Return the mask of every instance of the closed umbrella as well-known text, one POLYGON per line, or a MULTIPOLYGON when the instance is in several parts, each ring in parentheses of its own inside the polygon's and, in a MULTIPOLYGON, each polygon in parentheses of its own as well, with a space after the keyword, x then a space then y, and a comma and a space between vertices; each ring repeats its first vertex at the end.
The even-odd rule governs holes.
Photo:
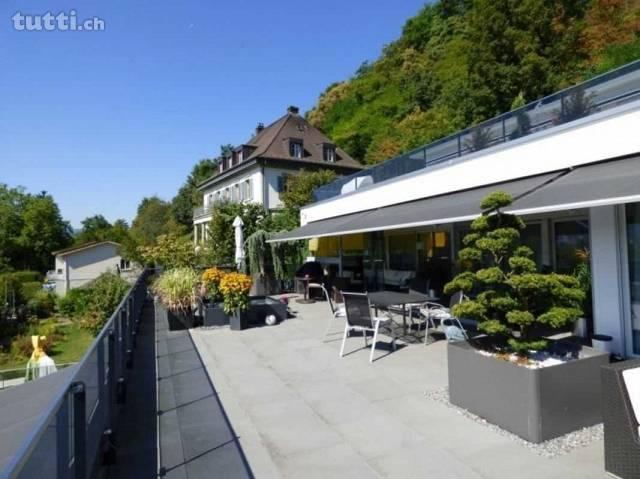
POLYGON ((238 270, 240 271, 243 267, 245 259, 243 229, 244 224, 242 220, 239 216, 236 216, 233 225, 235 232, 235 262, 238 270))

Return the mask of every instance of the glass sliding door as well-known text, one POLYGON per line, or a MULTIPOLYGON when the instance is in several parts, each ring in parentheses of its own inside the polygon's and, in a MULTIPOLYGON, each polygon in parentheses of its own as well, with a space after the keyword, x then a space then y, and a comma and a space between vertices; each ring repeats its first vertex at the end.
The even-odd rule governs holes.
POLYGON ((578 219, 576 220, 562 220, 554 222, 555 270, 560 273, 571 274, 575 271, 577 265, 582 261, 581 257, 581 253, 589 249, 589 221, 586 219, 578 219))
POLYGON ((626 204, 627 245, 629 276, 629 288, 631 303, 631 328, 632 352, 636 355, 640 355, 640 203, 626 204))

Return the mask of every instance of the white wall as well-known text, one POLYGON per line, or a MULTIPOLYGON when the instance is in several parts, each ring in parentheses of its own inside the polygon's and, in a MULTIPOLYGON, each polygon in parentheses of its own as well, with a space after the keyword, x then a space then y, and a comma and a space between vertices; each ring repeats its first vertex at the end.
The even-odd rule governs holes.
POLYGON ((621 206, 602 206, 590 209, 589 219, 590 227, 591 258, 593 301, 594 330, 596 334, 605 334, 613 337, 612 351, 618 354, 625 355, 625 346, 624 342, 625 332, 624 320, 623 275, 619 232, 620 228, 618 210, 621 206))
POLYGON ((266 195, 267 203, 265 206, 269 209, 279 208, 282 204, 277 188, 278 184, 278 178, 284 175, 292 175, 297 174, 297 170, 281 169, 266 167, 264 172, 265 176, 266 195))
POLYGON ((512 142, 470 155, 443 165, 403 176, 366 189, 308 206, 301 211, 301 221, 303 225, 309 222, 433 196, 450 192, 547 172, 640 152, 640 135, 636 133, 640 120, 640 101, 613 109, 564 125, 557 126, 553 130, 543 131, 512 142))
MULTIPOLYGON (((218 191, 223 192, 227 187, 232 188, 237 184, 243 184, 247 179, 251 179, 252 183, 252 197, 251 202, 262 204, 263 200, 262 173, 260 165, 255 165, 255 167, 248 170, 242 174, 217 183, 213 186, 208 188, 202 192, 203 196, 203 206, 208 205, 207 199, 210 194, 213 194, 214 199, 218 191)), ((199 220, 195 222, 203 222, 199 220)))
POLYGON ((63 295, 69 290, 83 285, 96 278, 101 274, 107 271, 111 271, 115 272, 120 263, 121 258, 117 251, 117 246, 110 244, 97 245, 97 246, 62 256, 56 257, 56 269, 59 260, 64 263, 63 271, 66 271, 66 277, 56 281, 56 294, 63 295))

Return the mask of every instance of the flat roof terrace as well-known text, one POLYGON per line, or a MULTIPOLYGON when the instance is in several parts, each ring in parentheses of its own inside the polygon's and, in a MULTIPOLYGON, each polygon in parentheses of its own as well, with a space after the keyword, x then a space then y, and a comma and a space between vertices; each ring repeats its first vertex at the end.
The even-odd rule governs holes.
POLYGON ((425 478, 604 478, 603 443, 597 426, 573 436, 535 447, 446 405, 447 365, 445 340, 437 341, 426 346, 420 344, 406 345, 395 352, 380 347, 374 363, 370 363, 361 336, 348 339, 345 358, 339 357, 343 320, 336 320, 330 336, 323 342, 330 307, 324 302, 307 305, 290 302, 297 317, 272 327, 255 328, 239 332, 222 329, 193 329, 190 333, 253 474, 256 478, 425 478))

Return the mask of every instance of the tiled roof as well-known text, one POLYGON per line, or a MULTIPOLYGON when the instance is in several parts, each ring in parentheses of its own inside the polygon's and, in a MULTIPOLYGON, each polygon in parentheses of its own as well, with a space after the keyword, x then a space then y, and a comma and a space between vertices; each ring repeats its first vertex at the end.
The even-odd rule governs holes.
POLYGON ((361 164, 336 145, 323 133, 312 125, 303 117, 297 113, 297 108, 291 106, 285 115, 259 131, 248 141, 241 145, 249 148, 249 154, 243 158, 242 162, 226 169, 201 183, 201 186, 209 183, 217 177, 234 170, 253 160, 287 160, 297 164, 320 165, 328 169, 336 168, 343 171, 348 170, 356 171, 363 168, 361 164), (289 141, 292 139, 302 140, 304 151, 303 158, 292 157, 289 152, 289 141), (335 145, 335 162, 324 162, 324 145, 335 145))

